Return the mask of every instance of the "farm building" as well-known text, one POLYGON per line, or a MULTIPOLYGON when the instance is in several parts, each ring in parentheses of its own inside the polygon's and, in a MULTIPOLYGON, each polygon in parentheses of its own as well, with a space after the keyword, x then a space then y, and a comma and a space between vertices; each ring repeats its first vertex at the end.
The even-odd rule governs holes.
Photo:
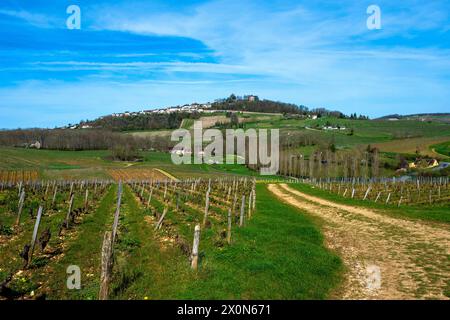
POLYGON ((410 169, 415 169, 417 168, 422 169, 433 168, 439 166, 439 162, 435 159, 417 159, 413 162, 409 163, 409 165, 408 165, 410 169))

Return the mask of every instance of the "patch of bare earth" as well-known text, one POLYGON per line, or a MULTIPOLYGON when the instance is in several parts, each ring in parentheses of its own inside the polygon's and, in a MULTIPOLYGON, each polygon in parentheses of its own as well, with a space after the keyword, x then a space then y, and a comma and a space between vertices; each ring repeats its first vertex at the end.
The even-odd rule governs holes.
POLYGON ((305 211, 314 216, 320 218, 323 223, 326 245, 341 256, 346 267, 346 276, 342 288, 336 292, 335 298, 346 299, 449 299, 445 294, 450 285, 450 228, 445 225, 395 218, 378 211, 359 207, 339 204, 300 192, 284 184, 269 184, 268 189, 282 201, 305 211))

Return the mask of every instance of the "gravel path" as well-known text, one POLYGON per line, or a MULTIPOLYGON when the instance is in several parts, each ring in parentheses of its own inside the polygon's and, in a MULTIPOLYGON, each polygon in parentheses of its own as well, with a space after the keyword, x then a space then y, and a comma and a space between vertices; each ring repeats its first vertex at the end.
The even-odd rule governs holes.
POLYGON ((448 299, 450 288, 450 227, 443 224, 431 224, 425 222, 394 218, 375 210, 335 203, 324 199, 303 193, 292 188, 285 184, 269 184, 268 189, 281 200, 309 213, 314 216, 319 217, 322 222, 327 246, 338 253, 342 258, 347 271, 343 286, 336 293, 334 298, 347 299, 448 299))

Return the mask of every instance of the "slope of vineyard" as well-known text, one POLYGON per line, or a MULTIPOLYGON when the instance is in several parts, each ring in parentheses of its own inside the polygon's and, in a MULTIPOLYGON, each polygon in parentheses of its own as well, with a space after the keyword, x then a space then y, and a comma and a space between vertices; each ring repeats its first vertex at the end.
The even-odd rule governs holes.
MULTIPOLYGON (((341 267, 339 258, 324 248, 323 239, 317 227, 309 218, 298 214, 296 210, 275 201, 262 184, 256 185, 249 180, 231 180, 143 181, 124 184, 116 241, 114 245, 114 263, 109 292, 109 299, 292 299, 326 299, 340 281, 341 267), (190 259, 194 230, 196 224, 202 225, 198 270, 192 270, 190 259), (227 223, 228 208, 232 214, 227 223), (227 237, 227 225, 231 233, 227 237)), ((1 259, 0 264, 0 298, 97 299, 100 285, 102 234, 111 228, 118 199, 116 185, 94 181, 61 184, 47 183, 20 185, 3 188, 2 195, 14 200, 0 203, 0 223, 3 229, 0 244, 1 259), (35 210, 39 204, 46 209, 39 226, 38 241, 32 258, 28 257, 26 266, 19 253, 31 238, 31 233, 36 222, 35 210), (82 272, 82 285, 79 291, 66 288, 68 266, 78 266, 82 272), (17 227, 14 223, 17 208, 7 205, 18 200, 17 189, 27 194, 24 209, 25 214, 17 227), (47 227, 51 234, 50 240, 44 250, 40 248, 47 227)))

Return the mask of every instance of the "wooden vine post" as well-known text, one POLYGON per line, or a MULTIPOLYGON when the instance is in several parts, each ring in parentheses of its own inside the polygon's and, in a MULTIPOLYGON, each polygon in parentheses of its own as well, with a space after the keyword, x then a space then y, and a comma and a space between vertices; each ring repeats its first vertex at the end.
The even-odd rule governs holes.
POLYGON ((121 202, 123 186, 121 180, 120 182, 119 180, 117 205, 114 218, 112 234, 112 241, 114 245, 114 243, 117 232, 118 225, 119 219, 121 202))
POLYGON ((245 205, 245 195, 243 195, 242 198, 241 208, 239 209, 241 209, 240 214, 240 222, 239 226, 242 227, 244 225, 244 221, 245 205))
POLYGON ((229 209, 228 212, 228 218, 227 235, 227 243, 230 244, 231 244, 231 236, 232 220, 232 216, 231 209, 229 209))
POLYGON ((52 200, 52 207, 54 206, 56 199, 58 188, 57 184, 54 189, 54 192, 52 200))
POLYGON ((113 246, 112 237, 112 232, 108 231, 104 233, 104 238, 102 247, 101 266, 101 276, 99 296, 99 300, 108 300, 109 296, 109 284, 111 279, 112 267, 113 246))
POLYGON ((38 213, 36 218, 35 225, 33 231, 31 244, 30 249, 29 258, 28 263, 31 263, 34 249, 36 242, 38 232, 41 219, 42 215, 43 208, 41 205, 38 210, 38 213))
POLYGON ((16 225, 19 225, 20 221, 20 219, 23 208, 25 196, 25 192, 23 189, 22 192, 21 191, 18 207, 18 212, 16 221, 16 225))
POLYGON ((151 188, 147 204, 147 207, 149 207, 151 202, 153 190, 153 187, 151 187, 151 188))
POLYGON ((21 195, 22 187, 23 182, 21 180, 18 186, 18 196, 20 196, 21 195))
POLYGON ((66 221, 66 226, 67 230, 69 228, 69 224, 70 214, 72 210, 74 198, 74 194, 72 193, 70 197, 70 199, 68 211, 67 213, 65 223, 66 221))
POLYGON ((201 231, 200 225, 197 224, 195 227, 194 235, 193 246, 191 257, 191 267, 193 270, 197 270, 198 268, 198 259, 199 251, 200 233, 200 229, 201 231))
POLYGON ((114 244, 117 231, 118 224, 120 212, 121 199, 122 195, 122 183, 123 182, 119 181, 118 192, 117 207, 115 213, 112 231, 105 232, 102 246, 101 259, 101 274, 99 296, 99 300, 108 300, 109 296, 109 286, 111 279, 113 264, 114 244))
POLYGON ((208 216, 209 204, 210 200, 209 199, 209 191, 210 193, 209 189, 206 193, 205 206, 204 214, 203 225, 204 226, 206 225, 207 217, 208 216))
POLYGON ((256 190, 254 186, 252 192, 253 197, 252 202, 252 210, 255 211, 256 207, 256 190))
POLYGON ((381 190, 380 193, 379 191, 375 200, 375 203, 378 201, 381 195, 381 190))
POLYGON ((363 200, 366 200, 371 189, 370 185, 365 193, 363 200))
POLYGON ((88 200, 89 194, 89 190, 90 189, 86 188, 85 196, 84 205, 85 210, 87 211, 88 207, 88 200))
POLYGON ((252 195, 253 191, 251 191, 248 199, 248 219, 251 219, 252 209, 252 200, 253 196, 252 195))
POLYGON ((73 194, 74 183, 73 182, 70 184, 70 188, 69 197, 73 194))
POLYGON ((163 214, 161 216, 155 227, 155 230, 157 230, 161 228, 163 221, 168 211, 168 207, 167 204, 164 208, 163 214))

